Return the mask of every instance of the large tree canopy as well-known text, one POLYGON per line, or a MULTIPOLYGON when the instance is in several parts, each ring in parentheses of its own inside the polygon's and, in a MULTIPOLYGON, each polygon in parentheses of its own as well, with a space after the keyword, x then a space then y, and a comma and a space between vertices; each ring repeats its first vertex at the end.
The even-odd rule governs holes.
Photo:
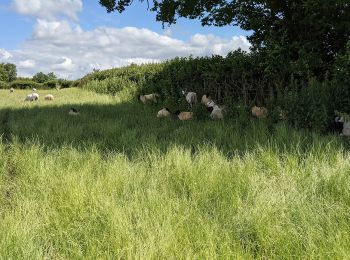
POLYGON ((17 75, 17 71, 16 66, 15 64, 7 63, 0 63, 0 81, 10 82, 16 79, 17 75))
MULTIPOLYGON (((306 67, 321 71, 334 61, 336 55, 345 50, 346 43, 350 36, 350 0, 234 0, 230 1, 216 0, 153 0, 150 4, 150 10, 156 12, 156 20, 168 24, 176 23, 177 19, 181 17, 192 19, 199 19, 203 25, 223 26, 228 25, 236 25, 245 30, 252 30, 253 34, 249 38, 254 50, 268 50, 270 55, 281 57, 285 60, 306 63, 306 67)), ((100 4, 106 8, 107 12, 117 11, 121 13, 132 4, 134 0, 99 0, 100 4)))

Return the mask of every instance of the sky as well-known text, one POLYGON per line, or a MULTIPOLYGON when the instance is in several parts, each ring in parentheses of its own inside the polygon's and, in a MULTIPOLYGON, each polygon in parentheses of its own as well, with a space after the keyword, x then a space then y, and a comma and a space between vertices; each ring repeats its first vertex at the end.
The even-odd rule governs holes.
POLYGON ((18 76, 29 77, 40 71, 46 73, 53 72, 61 78, 70 79, 76 79, 90 72, 94 69, 105 69, 124 66, 133 63, 139 64, 153 62, 158 62, 178 56, 195 56, 225 55, 230 51, 240 48, 248 52, 250 45, 246 37, 251 33, 232 26, 218 27, 201 26, 200 20, 179 19, 175 25, 163 27, 162 23, 155 21, 155 13, 147 10, 147 4, 135 0, 132 6, 126 9, 124 13, 107 13, 104 7, 100 6, 97 0, 0 0, 0 63, 13 63, 17 65, 18 76))

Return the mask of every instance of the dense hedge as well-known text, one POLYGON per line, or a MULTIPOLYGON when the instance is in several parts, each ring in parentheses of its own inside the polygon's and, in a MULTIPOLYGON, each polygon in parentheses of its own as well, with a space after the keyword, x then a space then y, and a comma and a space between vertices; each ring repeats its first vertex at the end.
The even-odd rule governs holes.
POLYGON ((52 80, 42 83, 40 83, 36 82, 29 78, 17 78, 17 79, 11 82, 6 82, 0 81, 0 89, 7 89, 11 88, 20 89, 30 89, 34 88, 39 89, 43 89, 62 88, 67 88, 72 87, 75 82, 75 81, 66 80, 62 79, 52 80))
POLYGON ((253 105, 263 105, 268 107, 272 115, 283 109, 290 123, 298 127, 326 131, 333 119, 335 110, 350 114, 350 77, 349 73, 350 59, 350 44, 346 53, 339 56, 333 69, 321 79, 315 77, 306 70, 298 68, 287 68, 270 65, 275 61, 267 60, 263 53, 247 53, 239 51, 232 52, 226 57, 217 56, 197 58, 178 58, 159 64, 132 65, 127 67, 94 72, 82 78, 79 83, 80 87, 102 93, 115 94, 126 89, 135 89, 135 92, 142 93, 159 92, 164 99, 166 103, 175 106, 179 106, 181 98, 181 89, 198 92, 198 97, 205 93, 209 93, 220 103, 225 103, 232 109, 238 104, 246 108, 246 112, 253 105))
POLYGON ((44 87, 43 84, 35 82, 29 79, 17 79, 8 84, 8 88, 22 89, 26 89, 37 88, 39 89, 44 87))

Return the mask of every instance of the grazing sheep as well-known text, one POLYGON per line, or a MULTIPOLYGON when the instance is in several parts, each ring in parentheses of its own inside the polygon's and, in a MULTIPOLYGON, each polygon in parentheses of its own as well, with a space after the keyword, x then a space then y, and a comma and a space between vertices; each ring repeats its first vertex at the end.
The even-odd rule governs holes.
POLYGON ((11 93, 14 92, 14 88, 10 88, 10 91, 11 93))
POLYGON ((258 118, 266 118, 267 116, 268 111, 267 108, 263 107, 261 107, 253 106, 251 110, 252 111, 252 115, 258 118))
POLYGON ((77 109, 73 108, 72 107, 69 111, 69 115, 79 115, 79 113, 77 109))
POLYGON ((215 105, 216 106, 211 106, 207 108, 210 113, 211 113, 210 116, 213 120, 218 120, 223 119, 223 112, 221 108, 219 106, 215 105))
POLYGON ((211 99, 209 94, 206 94, 202 96, 201 103, 203 103, 207 108, 209 107, 213 107, 217 106, 215 102, 211 99))
POLYGON ((350 122, 345 121, 343 126, 342 133, 343 136, 350 136, 350 122))
POLYGON ((38 90, 35 88, 32 89, 34 93, 35 92, 38 90))
POLYGON ((211 101, 210 95, 207 93, 208 94, 204 94, 201 99, 201 103, 205 105, 210 101, 211 101))
POLYGON ((44 99, 49 101, 53 101, 54 100, 54 96, 51 94, 47 94, 49 95, 45 95, 44 99))
POLYGON ((162 109, 158 111, 157 116, 159 118, 168 117, 172 114, 171 113, 169 109, 165 107, 165 108, 162 109))
POLYGON ((143 95, 139 95, 138 98, 143 104, 146 104, 148 102, 152 102, 156 103, 157 102, 157 98, 159 98, 159 94, 153 93, 151 94, 143 95))
POLYGON ((193 117, 193 112, 180 112, 178 109, 175 113, 176 116, 177 114, 178 119, 182 121, 191 120, 193 117))
POLYGON ((35 101, 39 100, 39 95, 37 93, 33 93, 28 95, 27 95, 24 101, 35 101))
POLYGON ((192 106, 197 103, 197 94, 194 92, 187 92, 183 90, 182 89, 182 93, 185 97, 187 102, 192 109, 192 106))
POLYGON ((331 127, 331 128, 333 131, 334 132, 340 133, 340 135, 346 136, 350 136, 350 122, 344 119, 344 117, 341 117, 337 116, 334 121, 331 127))

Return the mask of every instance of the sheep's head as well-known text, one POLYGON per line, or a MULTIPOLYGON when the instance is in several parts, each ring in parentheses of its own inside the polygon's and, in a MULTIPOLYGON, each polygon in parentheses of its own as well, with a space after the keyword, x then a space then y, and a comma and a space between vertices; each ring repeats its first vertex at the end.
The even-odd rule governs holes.
POLYGON ((207 107, 207 110, 211 113, 212 112, 214 108, 212 107, 207 107))
POLYGON ((175 113, 175 115, 179 115, 181 113, 180 110, 177 110, 175 113))

